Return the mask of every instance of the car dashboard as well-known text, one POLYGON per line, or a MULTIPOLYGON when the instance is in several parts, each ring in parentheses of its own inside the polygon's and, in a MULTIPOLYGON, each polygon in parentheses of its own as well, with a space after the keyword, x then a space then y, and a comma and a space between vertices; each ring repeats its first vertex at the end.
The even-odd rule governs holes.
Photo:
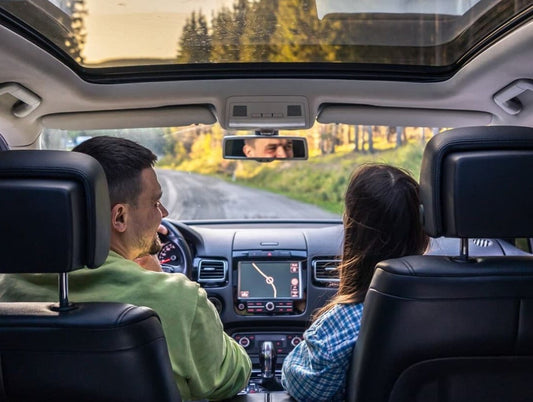
MULTIPOLYGON (((265 363, 261 360, 263 343, 270 342, 273 347, 275 374, 279 380, 284 357, 302 340, 302 334, 309 325, 314 312, 325 304, 335 293, 339 283, 338 266, 342 252, 343 226, 340 220, 321 221, 219 221, 169 222, 183 235, 191 251, 193 265, 190 276, 204 288, 210 300, 216 308, 224 325, 226 332, 245 348, 251 359, 253 366, 251 382, 242 394, 264 392, 269 390, 260 384, 265 363)), ((527 254, 506 241, 495 239, 469 239, 471 256, 527 254)), ((461 240, 446 238, 431 239, 427 254, 455 256, 459 254, 461 240)))
MULTIPOLYGON (((206 291, 209 298, 216 308, 227 332, 246 349, 253 363, 254 376, 260 373, 260 355, 262 343, 270 341, 274 348, 276 373, 279 374, 284 357, 301 341, 303 332, 309 324, 313 312, 320 307, 335 293, 338 282, 337 267, 341 250, 343 232, 341 221, 324 221, 320 222, 273 222, 255 223, 239 222, 179 224, 179 228, 190 245, 194 256, 193 261, 192 279, 197 281, 206 291)), ((249 392, 262 390, 252 382, 249 392)))

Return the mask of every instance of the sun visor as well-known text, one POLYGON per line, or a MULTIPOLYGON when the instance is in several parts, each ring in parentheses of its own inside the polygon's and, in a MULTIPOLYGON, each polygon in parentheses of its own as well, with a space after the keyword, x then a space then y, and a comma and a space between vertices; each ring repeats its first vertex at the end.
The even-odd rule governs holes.
POLYGON ((43 126, 49 128, 70 130, 91 129, 147 128, 152 127, 166 127, 187 126, 193 124, 213 124, 217 121, 210 105, 191 105, 189 106, 171 106, 158 108, 87 112, 54 114, 43 116, 41 120, 43 126))
POLYGON ((317 121, 321 123, 340 123, 358 125, 378 125, 401 126, 446 127, 450 128, 454 127, 480 125, 489 125, 492 121, 492 115, 486 112, 474 111, 431 109, 405 108, 382 107, 363 105, 335 104, 327 104, 322 106, 320 111, 317 117, 317 121))

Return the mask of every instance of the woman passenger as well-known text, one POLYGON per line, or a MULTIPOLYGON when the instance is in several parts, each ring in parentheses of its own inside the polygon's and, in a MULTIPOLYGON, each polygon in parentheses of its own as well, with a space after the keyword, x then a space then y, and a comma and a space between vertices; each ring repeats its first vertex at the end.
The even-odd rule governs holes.
POLYGON ((346 375, 360 327, 364 299, 369 287, 375 265, 382 260, 423 253, 427 247, 429 239, 423 231, 419 216, 419 190, 417 182, 405 171, 388 165, 371 164, 359 167, 352 175, 345 197, 343 257, 339 268, 340 282, 338 291, 331 301, 314 315, 313 324, 304 332, 303 341, 285 358, 282 369, 282 384, 291 396, 299 401, 344 400, 346 375))

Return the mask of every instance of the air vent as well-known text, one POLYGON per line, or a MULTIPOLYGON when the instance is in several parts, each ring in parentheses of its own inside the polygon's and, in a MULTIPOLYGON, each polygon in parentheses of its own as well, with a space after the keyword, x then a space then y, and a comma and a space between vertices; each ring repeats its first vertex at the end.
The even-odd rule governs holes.
POLYGON ((490 247, 494 244, 493 243, 491 240, 487 239, 473 239, 472 241, 476 246, 484 248, 489 247, 490 247))
POLYGON ((222 260, 200 260, 198 268, 198 282, 203 283, 221 283, 225 282, 226 278, 227 268, 227 262, 222 260))
POLYGON ((333 259, 321 259, 319 260, 315 260, 312 262, 313 268, 313 276, 315 281, 317 282, 326 284, 339 282, 339 277, 338 266, 341 260, 333 259))

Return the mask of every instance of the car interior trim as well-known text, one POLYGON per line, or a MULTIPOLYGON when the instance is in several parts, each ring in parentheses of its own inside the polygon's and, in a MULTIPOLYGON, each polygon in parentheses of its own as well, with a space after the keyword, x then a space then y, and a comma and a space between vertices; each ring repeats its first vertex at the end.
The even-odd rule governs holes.
POLYGON ((213 124, 217 121, 209 105, 185 105, 183 106, 168 106, 156 108, 123 110, 119 111, 99 111, 76 113, 68 113, 54 114, 43 116, 41 120, 43 125, 48 128, 68 129, 100 129, 123 128, 153 127, 170 126, 185 126, 193 124, 213 124))
POLYGON ((492 118, 491 114, 480 111, 449 110, 439 109, 405 108, 363 105, 335 104, 324 104, 320 109, 317 117, 317 121, 324 124, 337 122, 341 122, 347 124, 373 124, 390 125, 407 126, 411 125, 443 127, 450 125, 450 121, 453 121, 454 126, 475 125, 487 125, 492 122, 492 118))

